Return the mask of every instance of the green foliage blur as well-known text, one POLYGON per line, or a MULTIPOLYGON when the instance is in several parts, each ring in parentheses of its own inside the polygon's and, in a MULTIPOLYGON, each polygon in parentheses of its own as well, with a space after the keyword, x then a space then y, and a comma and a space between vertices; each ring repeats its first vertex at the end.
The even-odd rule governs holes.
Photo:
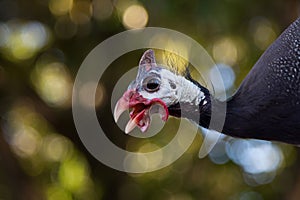
MULTIPOLYGON (((283 156, 279 166, 276 170, 258 177, 253 176, 242 167, 229 160, 219 163, 208 157, 200 160, 197 156, 202 139, 200 135, 186 153, 172 165, 158 171, 144 174, 130 174, 114 170, 97 161, 85 148, 77 135, 72 116, 72 88, 76 73, 84 59, 94 47, 109 37, 128 29, 150 26, 174 29, 190 36, 204 46, 217 63, 222 63, 231 67, 235 73, 236 79, 232 90, 237 87, 262 53, 291 22, 299 16, 300 4, 298 0, 192 0, 188 1, 172 0, 7 0, 0 0, 0 113, 1 118, 0 141, 0 200, 39 200, 44 199, 53 200, 92 199, 173 200, 214 199, 246 200, 279 199, 300 199, 300 164, 299 149, 290 145, 276 144, 283 156)), ((141 51, 131 53, 116 61, 105 73, 99 84, 96 97, 97 111, 106 119, 99 120, 110 132, 109 138, 120 147, 134 151, 148 151, 165 144, 172 135, 158 136, 152 139, 134 139, 123 134, 114 123, 110 108, 110 99, 113 86, 119 77, 139 62, 141 51)), ((171 119, 168 123, 173 123, 176 119, 171 119)), ((89 95, 88 90, 83 95, 89 95)))

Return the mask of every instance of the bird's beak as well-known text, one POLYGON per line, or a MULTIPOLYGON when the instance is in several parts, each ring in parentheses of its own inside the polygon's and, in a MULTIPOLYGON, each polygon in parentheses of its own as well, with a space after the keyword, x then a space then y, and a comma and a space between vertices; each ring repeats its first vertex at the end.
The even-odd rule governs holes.
POLYGON ((117 122, 122 113, 130 108, 130 119, 125 128, 125 133, 127 134, 133 130, 137 125, 143 133, 149 128, 151 121, 151 115, 155 114, 157 113, 161 115, 162 120, 166 121, 169 115, 167 106, 162 100, 157 98, 153 99, 147 99, 142 96, 134 90, 127 90, 123 95, 118 101, 115 106, 114 113, 114 118, 115 122, 117 122))

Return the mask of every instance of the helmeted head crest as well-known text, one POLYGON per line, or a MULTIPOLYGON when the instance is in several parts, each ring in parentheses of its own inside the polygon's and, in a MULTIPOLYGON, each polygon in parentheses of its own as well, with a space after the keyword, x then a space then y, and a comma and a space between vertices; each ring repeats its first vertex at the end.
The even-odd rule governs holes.
MULTIPOLYGON (((162 65, 159 66, 164 68, 165 68, 178 75, 185 76, 188 70, 188 61, 176 54, 168 51, 162 50, 164 51, 158 51, 157 53, 162 65)), ((158 65, 156 61, 154 50, 150 49, 146 51, 145 51, 140 60, 139 64, 138 77, 139 77, 143 74, 157 68, 158 66, 158 65)))
POLYGON ((144 74, 148 72, 152 69, 158 68, 157 67, 157 65, 154 52, 152 49, 150 49, 145 52, 144 53, 141 58, 139 64, 139 66, 137 78, 139 78, 144 74))

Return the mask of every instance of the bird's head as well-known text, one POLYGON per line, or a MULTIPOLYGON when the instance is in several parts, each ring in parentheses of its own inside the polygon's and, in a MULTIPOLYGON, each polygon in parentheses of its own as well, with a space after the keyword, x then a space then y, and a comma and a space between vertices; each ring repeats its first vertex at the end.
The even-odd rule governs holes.
POLYGON ((142 132, 146 131, 150 125, 152 115, 158 113, 165 122, 168 119, 169 115, 180 116, 180 103, 186 103, 189 105, 195 105, 194 110, 199 113, 199 103, 205 103, 205 94, 197 84, 183 76, 177 74, 171 70, 157 64, 155 58, 154 52, 150 49, 144 53, 139 63, 138 73, 136 79, 131 83, 126 91, 116 104, 114 112, 114 118, 116 122, 121 114, 128 109, 130 110, 130 119, 125 129, 125 133, 129 133, 134 128, 138 126, 142 132))

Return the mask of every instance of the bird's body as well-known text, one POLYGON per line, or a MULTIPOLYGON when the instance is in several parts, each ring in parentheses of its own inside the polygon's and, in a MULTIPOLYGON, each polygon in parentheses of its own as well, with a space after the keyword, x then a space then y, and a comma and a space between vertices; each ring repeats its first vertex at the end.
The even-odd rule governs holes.
MULTIPOLYGON (((213 97, 208 90, 192 79, 188 73, 184 78, 157 65, 152 50, 146 52, 141 59, 138 77, 130 87, 130 92, 123 96, 122 100, 116 107, 115 115, 117 120, 121 112, 128 108, 132 108, 131 117, 137 126, 143 127, 142 130, 146 130, 150 122, 149 115, 141 114, 147 102, 147 109, 150 110, 152 104, 158 104, 165 108, 163 113, 161 108, 160 111, 165 119, 170 115, 177 117, 185 117, 197 122, 201 126, 208 128, 211 119, 212 105, 216 105, 214 109, 218 112, 218 107, 226 103, 227 111, 224 125, 222 133, 232 136, 244 138, 251 138, 280 141, 293 144, 300 144, 300 17, 293 24, 289 26, 269 48, 264 53, 246 77, 234 95, 225 102, 221 102, 213 97), (155 84, 151 85, 154 90, 149 90, 147 81, 145 86, 145 80, 153 80, 153 74, 155 74, 155 84), (197 94, 197 96, 189 95, 186 98, 187 91, 191 94, 197 94), (142 120, 147 121, 147 125, 142 126, 142 120), (120 103, 124 106, 120 109, 120 103), (139 101, 142 97, 143 101, 139 101)), ((134 127, 132 122, 129 130, 134 127)))
POLYGON ((296 144, 300 144, 300 17, 293 24, 288 27, 270 47, 266 50, 246 77, 234 96, 227 102, 227 115, 223 132, 233 136, 273 140, 277 140, 296 144))

